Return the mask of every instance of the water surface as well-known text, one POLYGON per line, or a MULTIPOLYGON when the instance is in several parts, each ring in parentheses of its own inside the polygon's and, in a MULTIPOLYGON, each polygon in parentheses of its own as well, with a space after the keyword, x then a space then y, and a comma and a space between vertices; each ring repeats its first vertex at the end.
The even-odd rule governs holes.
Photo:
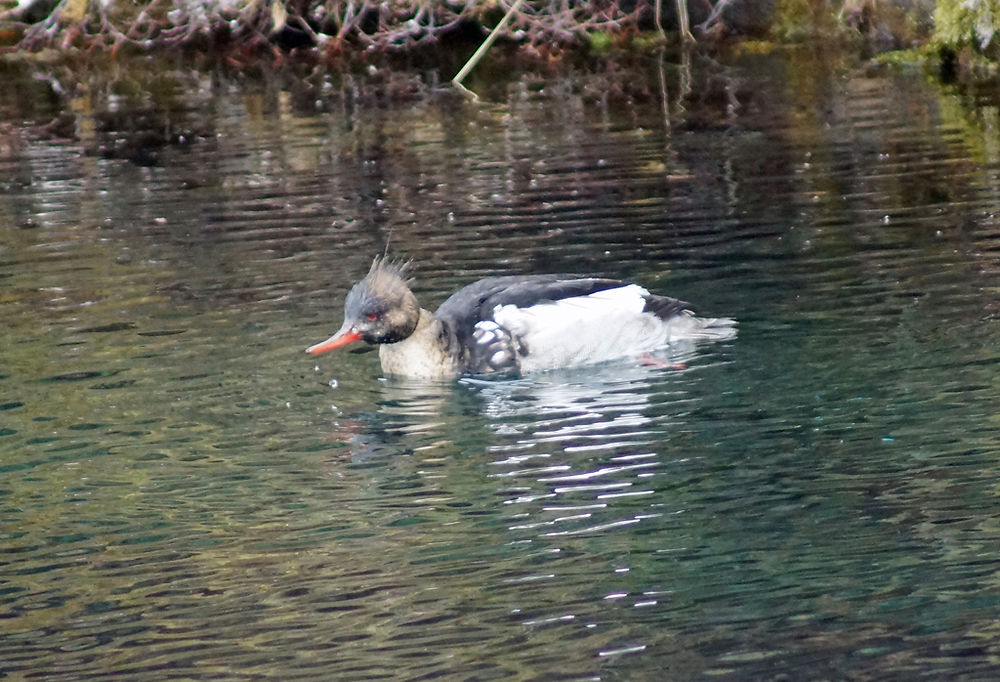
POLYGON ((148 90, 94 84, 74 100, 54 105, 40 82, 0 112, 0 520, 0 676, 104 679, 817 679, 992 678, 1000 655, 998 456, 998 145, 995 96, 956 93, 911 74, 878 73, 793 54, 681 65, 650 60, 629 74, 587 73, 489 83, 478 106, 438 91, 418 76, 323 80, 316 88, 169 73, 148 90), (338 327, 343 294, 387 244, 391 253, 414 260, 415 292, 431 308, 461 285, 490 274, 573 271, 628 278, 741 322, 738 339, 670 354, 666 368, 620 363, 509 380, 417 384, 381 378, 375 353, 342 352, 311 359, 301 351, 338 327))

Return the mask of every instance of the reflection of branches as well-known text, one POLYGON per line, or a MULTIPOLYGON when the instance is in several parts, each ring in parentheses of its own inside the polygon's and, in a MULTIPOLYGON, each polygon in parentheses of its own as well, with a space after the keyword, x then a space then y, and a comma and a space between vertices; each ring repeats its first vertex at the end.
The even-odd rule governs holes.
POLYGON ((660 91, 660 100, 664 129, 668 132, 671 128, 671 119, 675 114, 684 110, 684 101, 692 91, 691 74, 691 54, 689 49, 683 49, 681 53, 681 61, 676 66, 678 86, 676 97, 671 105, 670 90, 667 83, 666 70, 666 64, 662 54, 658 62, 658 68, 657 72, 660 91))
POLYGON ((721 21, 723 12, 730 3, 730 0, 717 0, 711 10, 709 17, 698 26, 699 30, 706 32, 715 27, 715 25, 721 21))
MULTIPOLYGON (((65 45, 78 39, 86 46, 120 47, 128 44, 144 50, 189 43, 199 37, 230 36, 250 43, 271 41, 275 34, 287 28, 300 32, 316 47, 330 42, 354 41, 369 47, 386 50, 400 50, 435 41, 466 23, 488 27, 496 24, 502 13, 511 13, 509 22, 498 34, 519 42, 536 46, 585 42, 594 33, 621 34, 637 31, 654 16, 660 5, 659 0, 624 2, 620 0, 528 0, 512 10, 513 0, 285 0, 151 0, 145 3, 122 0, 60 0, 44 17, 27 26, 20 46, 32 49, 62 41, 65 45)), ((29 15, 25 4, 3 14, 0 21, 16 21, 29 15)), ((686 19, 686 0, 676 0, 679 19, 686 19)), ((714 9, 719 10, 729 0, 715 0, 714 9)))

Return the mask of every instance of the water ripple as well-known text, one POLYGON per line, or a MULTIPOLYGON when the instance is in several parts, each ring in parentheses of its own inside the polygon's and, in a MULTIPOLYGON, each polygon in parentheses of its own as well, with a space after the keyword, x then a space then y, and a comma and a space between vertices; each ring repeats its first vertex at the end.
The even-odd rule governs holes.
POLYGON ((130 157, 118 139, 133 139, 120 94, 96 92, 96 128, 76 141, 0 127, 0 391, 1 674, 27 677, 293 679, 453 678, 694 679, 705 677, 989 678, 996 655, 993 547, 1000 534, 995 502, 996 170, 991 133, 955 112, 956 98, 915 79, 832 74, 820 63, 803 82, 784 56, 750 58, 753 68, 709 72, 684 94, 680 67, 645 74, 628 96, 595 90, 593 81, 543 87, 526 76, 498 106, 395 97, 355 80, 308 93, 217 78, 198 82, 171 122, 198 135, 130 157), (738 341, 665 355, 669 369, 617 364, 515 380, 419 385, 381 379, 374 353, 343 353, 309 361, 300 350, 338 326, 342 296, 389 241, 389 252, 414 259, 415 289, 428 308, 480 275, 561 270, 629 278, 741 323, 738 341))

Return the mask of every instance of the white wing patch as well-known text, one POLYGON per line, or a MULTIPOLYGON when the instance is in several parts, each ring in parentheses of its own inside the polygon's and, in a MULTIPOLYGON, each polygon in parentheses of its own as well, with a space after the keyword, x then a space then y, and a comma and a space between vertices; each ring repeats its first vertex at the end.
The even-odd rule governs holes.
POLYGON ((670 341, 670 326, 651 313, 643 313, 648 290, 634 284, 584 295, 522 308, 513 305, 497 306, 492 313, 495 322, 518 337, 528 352, 521 360, 521 371, 535 371, 596 362, 638 354, 663 346, 670 341))

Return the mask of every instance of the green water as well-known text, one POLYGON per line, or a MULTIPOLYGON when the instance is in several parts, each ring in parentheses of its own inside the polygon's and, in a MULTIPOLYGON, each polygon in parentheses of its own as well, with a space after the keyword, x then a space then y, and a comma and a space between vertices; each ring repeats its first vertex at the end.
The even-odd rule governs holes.
POLYGON ((72 135, 45 127, 55 114, 44 96, 4 104, 0 143, 0 651, 0 676, 81 679, 991 679, 1000 667, 998 292, 996 108, 988 92, 966 97, 910 75, 868 74, 786 54, 719 65, 644 65, 616 91, 588 73, 557 82, 515 77, 478 106, 413 83, 405 98, 389 83, 331 82, 318 90, 175 75, 184 98, 153 119, 164 145, 133 131, 129 95, 94 86, 70 104, 72 135), (382 379, 374 353, 341 352, 311 359, 301 351, 338 327, 343 294, 386 244, 415 263, 415 291, 428 308, 477 276, 571 270, 627 278, 741 322, 737 339, 674 354, 668 368, 622 363, 505 381, 423 385, 382 379))

